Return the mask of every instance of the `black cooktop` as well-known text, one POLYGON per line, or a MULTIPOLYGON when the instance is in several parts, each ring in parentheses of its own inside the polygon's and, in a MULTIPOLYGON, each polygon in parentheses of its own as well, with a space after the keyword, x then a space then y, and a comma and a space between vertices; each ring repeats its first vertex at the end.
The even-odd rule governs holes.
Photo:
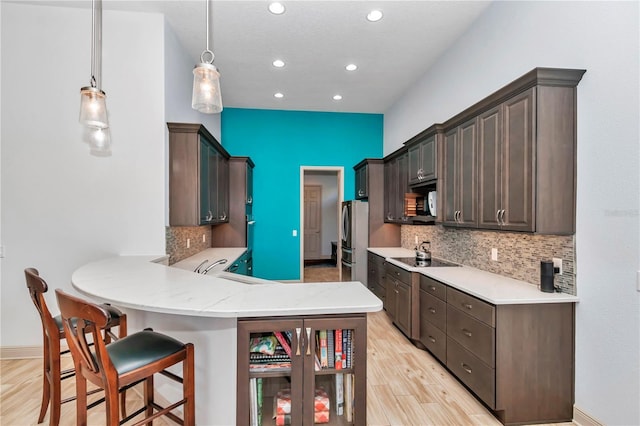
POLYGON ((442 260, 434 259, 429 260, 425 259, 417 259, 414 257, 403 257, 399 258, 391 258, 401 262, 411 267, 455 267, 460 265, 442 260))

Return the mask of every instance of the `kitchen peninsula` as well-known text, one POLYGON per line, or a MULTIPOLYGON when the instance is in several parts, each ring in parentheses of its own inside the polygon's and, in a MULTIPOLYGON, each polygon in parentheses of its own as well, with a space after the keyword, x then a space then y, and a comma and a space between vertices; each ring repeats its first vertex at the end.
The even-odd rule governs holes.
MULTIPOLYGON (((95 301, 112 303, 127 312, 129 319, 129 329, 133 331, 149 327, 195 345, 196 379, 196 419, 198 424, 215 425, 236 424, 238 327, 239 319, 246 318, 256 319, 278 317, 279 321, 291 318, 336 319, 336 315, 350 316, 357 313, 366 320, 366 313, 382 310, 382 302, 359 282, 286 284, 221 272, 214 275, 203 275, 165 265, 166 256, 120 256, 85 264, 72 274, 72 284, 76 290, 95 301)), ((180 393, 167 383, 157 380, 157 391, 170 400, 180 393)))

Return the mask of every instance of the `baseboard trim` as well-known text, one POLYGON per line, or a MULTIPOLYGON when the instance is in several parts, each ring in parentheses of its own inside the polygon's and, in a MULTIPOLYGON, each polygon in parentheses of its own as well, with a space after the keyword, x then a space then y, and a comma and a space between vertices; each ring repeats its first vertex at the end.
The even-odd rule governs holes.
POLYGON ((0 348, 0 359, 15 359, 38 358, 42 358, 43 354, 43 346, 5 346, 0 348))
POLYGON ((579 426, 604 426, 604 423, 597 420, 574 405, 573 410, 573 423, 579 426))

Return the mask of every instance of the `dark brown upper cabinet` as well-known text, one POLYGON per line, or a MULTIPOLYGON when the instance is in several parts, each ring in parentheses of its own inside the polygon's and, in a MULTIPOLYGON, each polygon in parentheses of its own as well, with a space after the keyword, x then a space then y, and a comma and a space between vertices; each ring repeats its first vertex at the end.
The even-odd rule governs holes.
POLYGON ((369 195, 368 175, 369 167, 367 161, 363 160, 354 167, 355 173, 355 198, 359 200, 368 199, 369 195))
POLYGON ((576 88, 586 70, 536 68, 444 123, 446 131, 442 159, 444 190, 440 198, 445 218, 443 224, 449 226, 460 226, 561 235, 575 234, 576 168, 576 88))
POLYGON ((414 137, 405 143, 408 151, 408 184, 411 186, 418 186, 433 183, 438 177, 438 172, 437 161, 439 140, 442 133, 442 127, 439 125, 434 125, 414 137))
POLYGON ((180 123, 167 123, 169 131, 169 221, 171 226, 194 226, 224 223, 229 221, 229 154, 202 124, 180 123))
POLYGON ((476 160, 477 120, 473 118, 447 131, 444 138, 443 161, 444 178, 441 187, 443 188, 440 199, 443 204, 441 210, 445 216, 442 221, 443 225, 477 228, 477 175, 476 160))
POLYGON ((409 192, 408 183, 408 156, 406 148, 402 148, 384 158, 384 221, 391 223, 405 223, 404 205, 405 193, 409 192))

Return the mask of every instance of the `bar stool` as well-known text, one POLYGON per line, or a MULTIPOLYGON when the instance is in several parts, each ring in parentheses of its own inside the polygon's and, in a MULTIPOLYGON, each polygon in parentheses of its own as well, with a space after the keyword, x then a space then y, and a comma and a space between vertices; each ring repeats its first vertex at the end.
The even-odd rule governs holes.
MULTIPOLYGON (((75 396, 61 400, 61 381, 74 376, 75 372, 74 368, 61 371, 61 356, 70 352, 69 350, 60 351, 60 341, 66 337, 61 317, 57 316, 53 317, 48 308, 44 295, 48 290, 48 285, 40 276, 36 268, 28 268, 24 270, 28 289, 32 300, 39 314, 41 320, 43 335, 43 392, 40 413, 38 419, 38 423, 42 422, 49 406, 51 406, 49 424, 55 426, 59 425, 61 404, 75 400, 75 396)), ((127 332, 126 315, 106 303, 103 307, 109 311, 110 319, 104 326, 105 334, 104 339, 108 342, 126 336, 127 332), (111 328, 118 326, 118 338, 112 333, 111 328)), ((125 395, 121 399, 124 408, 125 395)))
POLYGON ((183 343, 171 337, 147 329, 127 336, 108 345, 100 338, 99 329, 105 327, 109 320, 109 314, 103 307, 83 300, 56 289, 56 294, 67 338, 77 371, 76 383, 77 403, 77 425, 87 425, 87 401, 86 394, 87 380, 105 390, 106 410, 106 425, 115 426, 119 425, 118 393, 144 381, 144 406, 121 420, 122 424, 145 411, 145 418, 134 425, 151 424, 153 419, 165 415, 179 424, 190 426, 195 425, 194 354, 194 348, 192 343, 183 343), (165 408, 154 402, 154 390, 153 385, 155 373, 159 373, 182 384, 183 390, 183 399, 165 408), (182 362, 183 378, 164 369, 182 362), (183 419, 170 412, 183 405, 183 419), (95 343, 92 351, 89 346, 88 334, 95 343))

